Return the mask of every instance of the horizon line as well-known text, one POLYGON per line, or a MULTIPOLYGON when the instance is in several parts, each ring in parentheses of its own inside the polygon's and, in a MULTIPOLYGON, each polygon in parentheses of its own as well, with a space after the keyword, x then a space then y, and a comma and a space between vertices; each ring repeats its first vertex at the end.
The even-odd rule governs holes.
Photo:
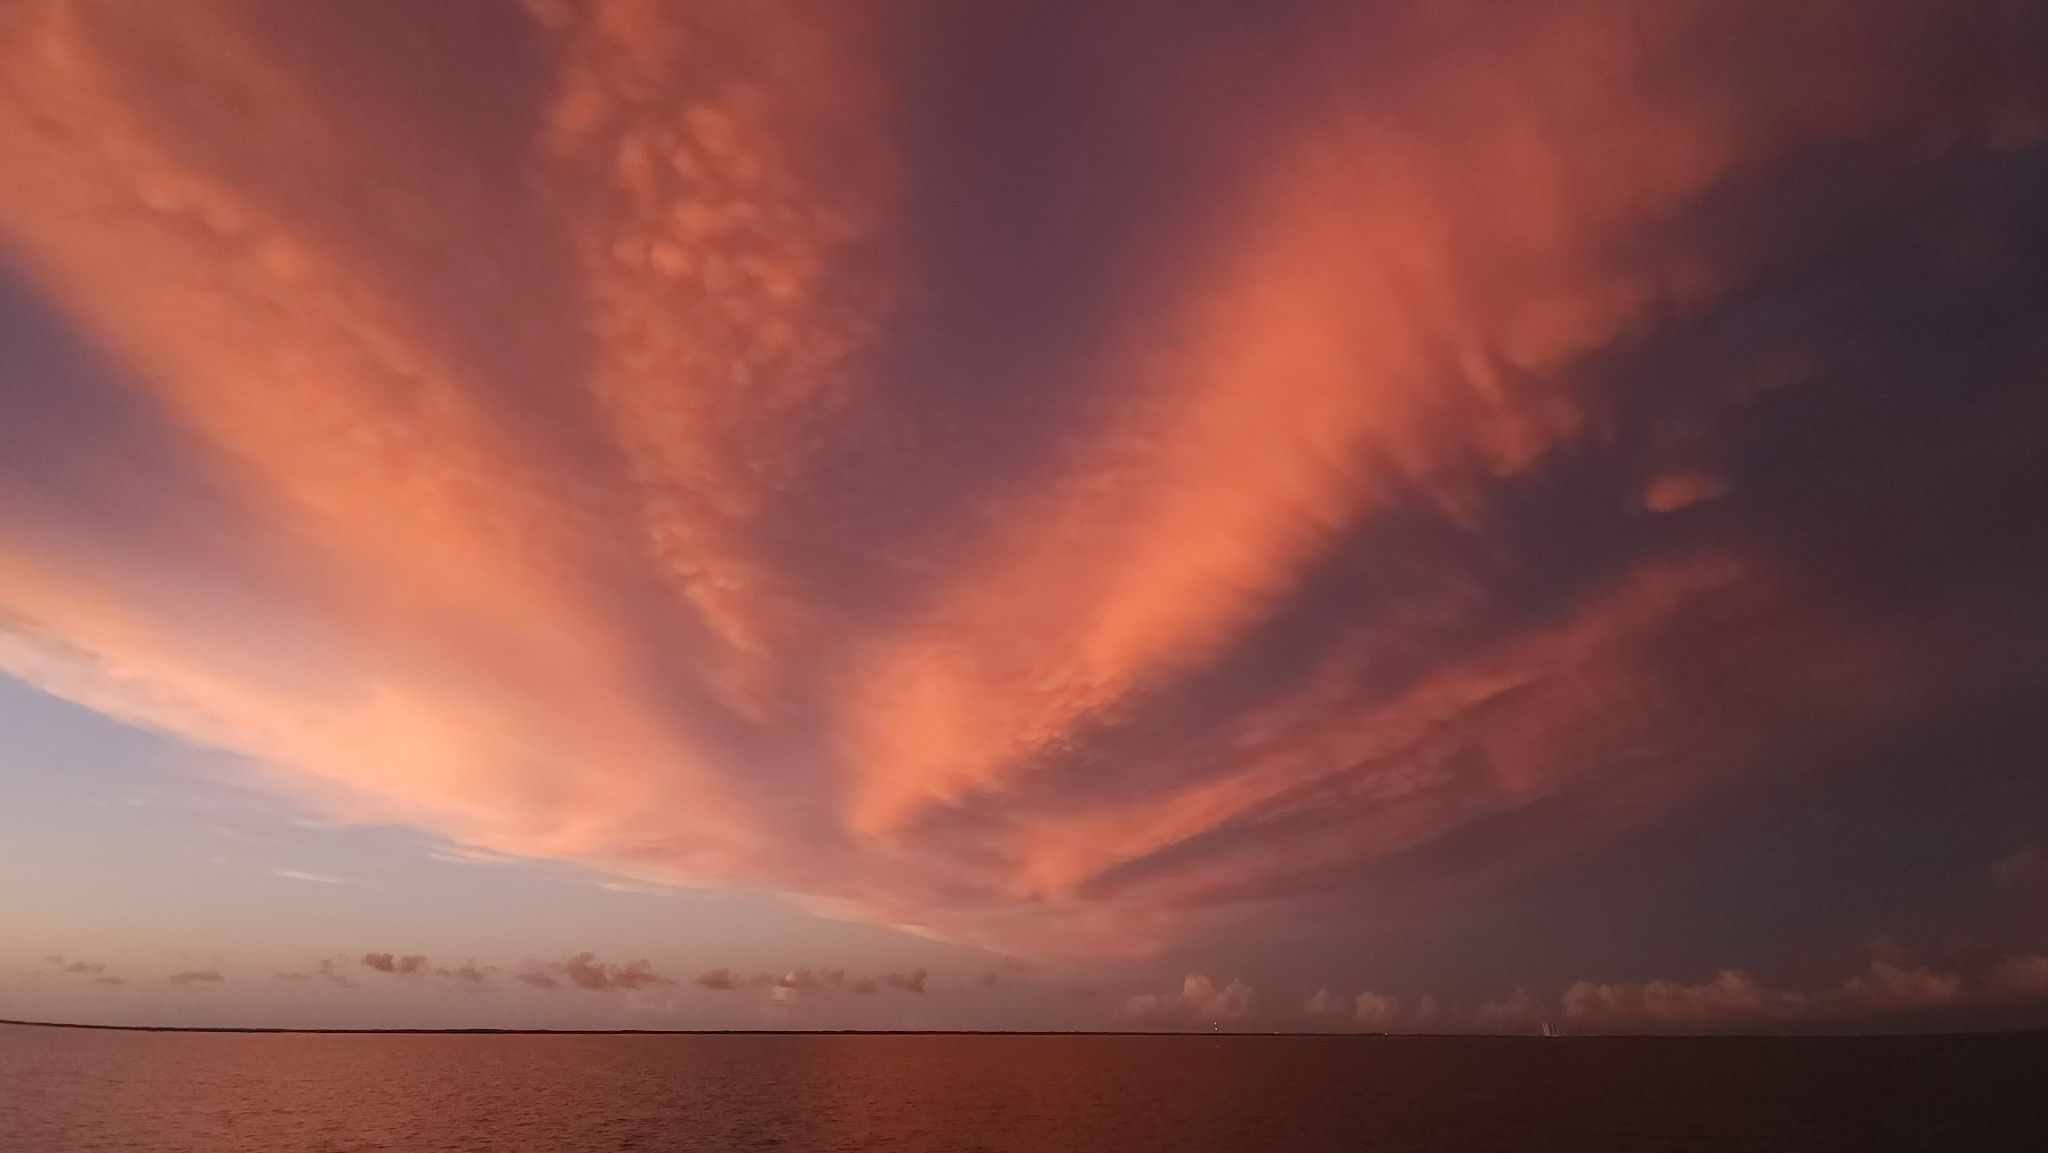
POLYGON ((1602 1040, 1893 1040, 2048 1036, 2048 1027, 2032 1026, 1923 1032, 1699 1033, 1588 1033, 1545 1035, 1522 1033, 1401 1033, 1349 1031, 1209 1030, 822 1029, 818 1028, 652 1029, 635 1028, 451 1027, 357 1027, 199 1026, 104 1024, 0 1018, 0 1026, 122 1032, 169 1033, 356 1035, 695 1036, 1019 1036, 1182 1037, 1253 1037, 1571 1041, 1602 1040))

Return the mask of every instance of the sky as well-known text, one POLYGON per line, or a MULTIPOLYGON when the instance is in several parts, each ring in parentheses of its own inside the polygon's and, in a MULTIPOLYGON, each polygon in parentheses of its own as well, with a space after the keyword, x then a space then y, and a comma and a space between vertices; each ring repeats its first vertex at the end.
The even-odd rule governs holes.
POLYGON ((1684 1032, 1907 1030, 2048 1025, 2048 30, 2043 6, 2002 0, 1746 0, 903 2, 14 0, 0 18, 0 1017, 182 1025, 1684 1032))

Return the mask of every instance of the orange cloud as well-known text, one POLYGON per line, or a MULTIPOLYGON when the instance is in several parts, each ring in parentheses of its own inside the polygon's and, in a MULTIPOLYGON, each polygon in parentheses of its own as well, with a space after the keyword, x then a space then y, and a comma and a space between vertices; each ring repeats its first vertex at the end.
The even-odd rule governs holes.
MULTIPOLYGON (((1795 583, 1753 541, 1628 539, 1604 553, 1567 539, 1592 508, 1667 511, 1740 490, 1683 444, 1685 430, 1758 401, 1754 379, 1729 379, 1662 411, 1641 393, 1593 384, 1591 360, 1722 302, 1749 271, 1745 250, 1685 241, 1702 202, 1804 148, 1989 149, 2039 137, 2041 99, 2021 82, 1952 85, 1941 12, 1866 26, 1855 4, 1802 6, 1784 43, 1747 35, 1762 9, 1712 3, 1571 2, 1494 12, 1425 5, 1383 30, 1335 4, 1271 47, 1293 65, 1278 79, 1238 44, 1204 45, 1198 66, 1106 78, 1149 140, 1208 125, 1186 148, 1203 189, 1149 214, 1083 335, 1014 315, 1019 344, 1050 344, 1034 432, 977 423, 985 382, 925 379, 945 294, 920 246, 938 195, 898 37, 912 15, 778 3, 684 9, 632 0, 536 0, 502 17, 543 63, 481 118, 413 107, 383 83, 335 88, 354 47, 344 33, 294 48, 232 8, 26 3, 0 24, 0 237, 24 278, 107 360, 110 381, 191 458, 193 491, 166 497, 178 558, 141 552, 96 517, 0 504, 0 670, 110 714, 226 750, 339 818, 423 826, 470 854, 577 859, 627 883, 748 886, 902 928, 1033 952, 1144 952, 1208 911, 1326 890, 1488 821, 1556 810, 1555 846, 1646 821, 1767 759, 1770 735, 1726 724, 1748 686, 1810 703, 1799 723, 1832 732, 1912 705, 1889 638, 1795 583), (1555 492, 1578 460, 1618 460, 1542 532, 1509 532, 1502 509, 1555 492), (1727 37, 1758 44, 1743 68, 1712 50, 1727 37)), ((537 987, 631 988, 668 979, 582 956, 512 974, 537 987)), ((1580 1003, 1680 1012, 1730 990, 1585 988, 1580 1003)), ((1176 1003, 1236 1004, 1193 978, 1176 1003)), ((426 958, 368 954, 370 968, 413 973, 426 958)), ((487 69, 451 63, 445 88, 482 85, 487 69)), ((923 974, 841 979, 922 991, 923 974)))
POLYGON ((1646 484, 1641 497, 1641 503, 1646 510, 1656 513, 1672 512, 1699 503, 1716 499, 1727 493, 1726 480, 1705 473, 1693 472, 1659 474, 1646 484))

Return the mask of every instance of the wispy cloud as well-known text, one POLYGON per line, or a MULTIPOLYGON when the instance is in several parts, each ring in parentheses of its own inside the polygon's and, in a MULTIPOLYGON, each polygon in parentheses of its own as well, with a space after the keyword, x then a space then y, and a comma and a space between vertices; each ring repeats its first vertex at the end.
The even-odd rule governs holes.
POLYGON ((450 845, 428 849, 428 855, 431 859, 447 863, 473 865, 498 865, 514 863, 519 858, 474 847, 450 845))
POLYGON ((224 982, 225 978, 218 970, 208 969, 206 970, 182 970, 170 974, 167 979, 170 984, 183 986, 201 984, 215 984, 224 982))
POLYGON ((661 897, 674 897, 678 890, 673 887, 615 878, 604 878, 593 882, 598 888, 617 893, 661 897))
POLYGON ((274 875, 286 879, 329 885, 343 885, 361 884, 365 882, 330 874, 294 869, 281 868, 274 871, 274 875))
MULTIPOLYGON (((842 914, 1027 953, 1140 954, 1267 898, 1332 897, 1437 848, 1442 873, 1502 872, 1489 831, 1517 822, 1517 852, 1563 855, 1670 817, 1687 803, 1989 689, 1928 659, 2032 608, 2017 566, 1968 585, 1931 576, 1996 567, 1948 510, 2032 507, 2021 468, 1908 478, 1912 461, 1973 459, 2040 426, 2024 385, 1972 380, 1979 419, 1845 419, 1898 406, 1838 385, 1893 362, 1882 295, 1851 261, 1862 235, 1799 183, 1846 165, 1890 189, 1904 156, 1975 171, 2042 139, 2041 20, 2024 6, 1799 4, 1765 37, 1750 6, 1706 0, 1421 7, 1384 21, 1357 4, 1310 5, 1268 41, 1192 27, 1182 57, 1135 31, 1077 77, 1079 105, 1125 110, 1052 149, 1046 187, 989 176, 961 110, 858 5, 593 3, 504 8, 536 71, 474 117, 320 66, 366 50, 345 35, 291 49, 239 7, 139 5, 115 22, 74 4, 27 5, 0 36, 0 234, 19 276, 102 358, 135 428, 58 418, 67 385, 9 377, 10 425, 51 443, 0 459, 0 670, 99 711, 235 753, 325 817, 426 829, 437 861, 569 860, 608 876, 783 892, 842 914), (1784 265, 1813 266, 1808 328, 1783 333, 1745 312, 1784 265), (1852 428, 1868 440, 1828 455, 1814 428, 1852 428), (1926 527, 1910 556, 1882 551, 1902 523, 1926 527)), ((1872 217, 1923 287, 1974 316, 2033 315, 1955 252, 2022 260, 1941 235, 1917 198, 1907 226, 1872 217)), ((667 979, 583 957, 513 973, 538 987, 626 988, 667 979)), ((420 92, 475 86, 494 65, 462 57, 420 92)), ((1991 201, 1959 216, 1995 236, 2022 232, 1991 201)))
POLYGON ((800 967, 781 973, 760 972, 744 977, 727 968, 721 967, 702 972, 693 982, 699 986, 714 991, 732 991, 749 988, 766 990, 787 1000, 801 994, 842 992, 868 996, 887 989, 916 994, 925 994, 929 979, 927 969, 915 968, 872 975, 849 974, 845 969, 800 967))

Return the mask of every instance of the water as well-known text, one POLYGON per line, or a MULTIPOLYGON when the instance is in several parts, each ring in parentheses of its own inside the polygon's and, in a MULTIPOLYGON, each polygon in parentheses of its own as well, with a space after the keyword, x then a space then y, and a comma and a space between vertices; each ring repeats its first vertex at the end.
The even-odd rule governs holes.
POLYGON ((1228 1150, 1958 1150, 2048 1150, 2048 1034, 1955 1038, 1721 1040, 1188 1037, 234 1035, 98 1032, 0 1026, 0 1149, 9 1153, 354 1151, 560 1153, 636 1150, 945 1151, 1128 1153, 1228 1150))

